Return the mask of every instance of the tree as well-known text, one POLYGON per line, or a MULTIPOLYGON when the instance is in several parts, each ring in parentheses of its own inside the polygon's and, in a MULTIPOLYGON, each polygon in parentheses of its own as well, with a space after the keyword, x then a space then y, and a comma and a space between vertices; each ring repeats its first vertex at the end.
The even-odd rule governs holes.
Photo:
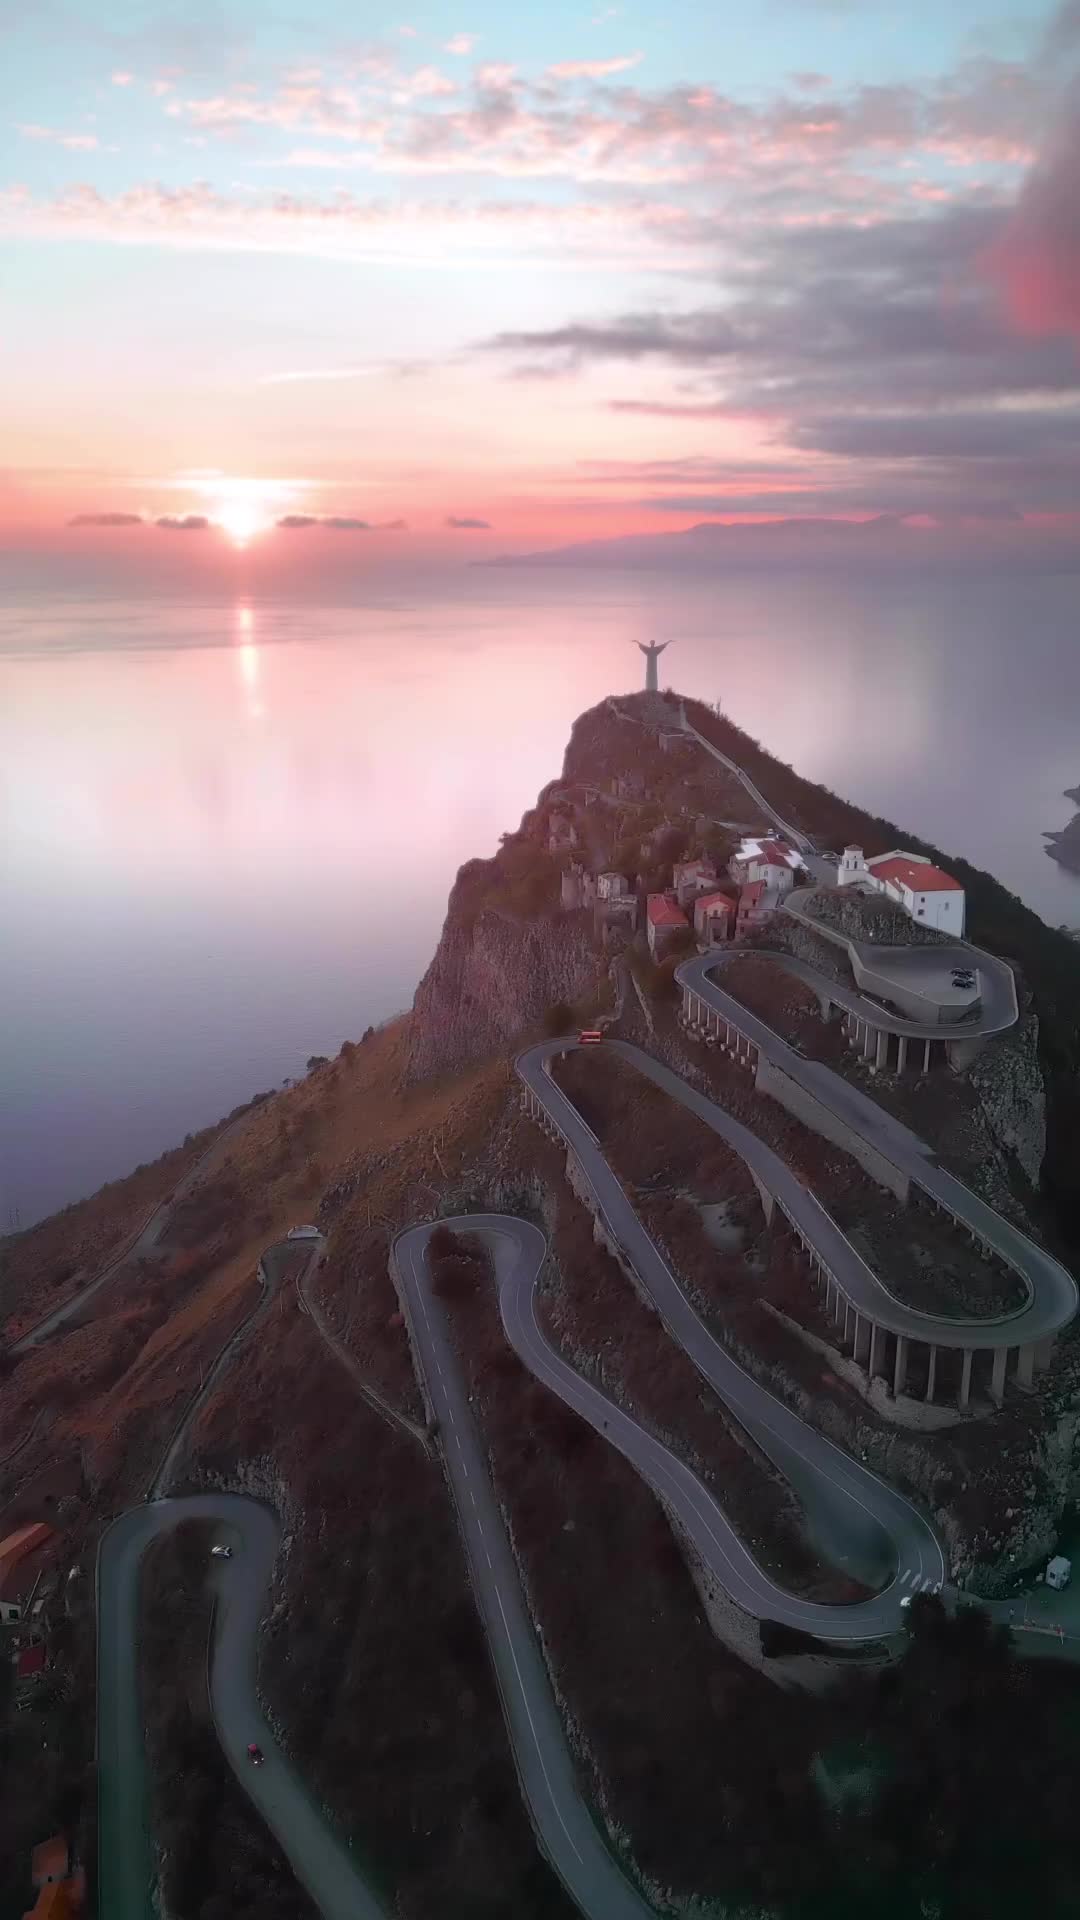
POLYGON ((306 1070, 309 1074, 329 1065, 329 1060, 327 1056, 314 1055, 308 1058, 306 1070))

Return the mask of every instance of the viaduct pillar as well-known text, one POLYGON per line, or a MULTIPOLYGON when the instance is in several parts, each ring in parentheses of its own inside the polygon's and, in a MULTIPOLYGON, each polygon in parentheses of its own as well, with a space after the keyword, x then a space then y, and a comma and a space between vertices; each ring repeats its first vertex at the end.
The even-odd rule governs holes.
POLYGON ((969 1405, 973 1350, 966 1348, 963 1352, 962 1374, 958 1398, 958 1405, 961 1410, 966 1410, 969 1405))

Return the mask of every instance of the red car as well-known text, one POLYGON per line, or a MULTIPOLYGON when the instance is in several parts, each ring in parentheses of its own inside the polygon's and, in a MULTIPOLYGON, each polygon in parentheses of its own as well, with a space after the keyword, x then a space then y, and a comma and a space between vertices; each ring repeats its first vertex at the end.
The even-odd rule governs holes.
POLYGON ((254 1766, 260 1766, 263 1762, 264 1757, 261 1748, 255 1743, 249 1743, 247 1749, 248 1758, 254 1766))
POLYGON ((584 1030, 579 1032, 579 1044, 583 1045, 592 1044, 598 1044, 602 1042, 603 1035, 601 1030, 584 1030))

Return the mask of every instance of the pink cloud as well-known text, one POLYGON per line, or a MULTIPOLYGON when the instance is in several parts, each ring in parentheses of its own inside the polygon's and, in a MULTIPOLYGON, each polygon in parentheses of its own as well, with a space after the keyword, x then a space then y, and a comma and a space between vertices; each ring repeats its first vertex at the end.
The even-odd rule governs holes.
POLYGON ((432 66, 427 66, 406 77, 396 90, 395 97, 399 99, 419 99, 450 95, 457 91, 455 82, 432 66))
POLYGON ((639 51, 628 55, 596 59, 572 60, 556 63, 547 69, 548 73, 558 79, 591 78, 602 78, 628 70, 640 64, 643 54, 639 51))
MULTIPOLYGON (((310 71, 289 75, 270 93, 239 84, 220 94, 168 101, 165 111, 201 134, 224 138, 254 128, 312 134, 368 150, 368 162, 377 172, 444 174, 482 171, 508 179, 548 177, 631 185, 729 182, 733 216, 742 222, 758 219, 767 200, 770 218, 830 219, 862 202, 869 218, 878 215, 887 197, 909 197, 900 183, 883 175, 881 161, 915 165, 932 158, 980 183, 980 170, 1020 165, 1029 157, 1045 106, 1028 70, 1005 63, 981 63, 944 82, 920 88, 898 85, 827 91, 823 75, 810 103, 806 90, 747 104, 703 84, 648 90, 615 80, 641 56, 559 62, 534 81, 507 63, 487 62, 477 69, 467 92, 433 65, 406 73, 381 50, 359 63, 363 85, 327 85, 310 71)), ((296 164, 314 164, 303 147, 296 164)))
POLYGON ((475 44, 477 35, 468 33, 458 33, 444 44, 444 51, 457 56, 465 56, 471 52, 475 44))
POLYGON ((1032 171, 1020 194, 1013 213, 998 244, 987 253, 986 266, 1001 288, 1013 323, 1021 332, 1038 335, 1071 334, 1080 342, 1080 196, 1076 187, 1080 176, 1080 113, 1074 114, 1054 139, 1044 161, 1032 171))
POLYGON ((18 124, 17 131, 25 137, 38 141, 53 143, 68 149, 79 150, 96 150, 100 144, 97 135, 85 133, 67 133, 37 124, 18 124))
POLYGON ((178 247, 273 252, 342 258, 398 253, 413 259, 421 246, 433 261, 477 254, 527 252, 553 263, 579 261, 582 256, 657 266, 687 260, 700 245, 696 224, 680 207, 634 201, 618 206, 602 200, 557 205, 544 201, 405 200, 398 193, 381 200, 358 197, 341 188, 328 199, 277 192, 254 200, 248 196, 231 199, 200 182, 177 189, 150 182, 110 197, 84 182, 51 199, 37 199, 24 188, 0 190, 0 231, 56 238, 81 234, 121 244, 170 244, 178 247))
POLYGON ((135 77, 133 73, 126 71, 115 71, 110 75, 112 84, 119 87, 125 87, 133 84, 135 77))

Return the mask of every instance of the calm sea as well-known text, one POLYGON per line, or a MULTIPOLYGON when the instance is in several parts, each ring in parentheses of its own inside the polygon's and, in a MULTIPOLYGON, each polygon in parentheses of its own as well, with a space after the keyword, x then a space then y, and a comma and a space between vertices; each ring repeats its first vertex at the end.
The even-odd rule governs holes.
POLYGON ((1053 924, 1080 925, 1080 884, 1046 858, 1040 830, 1064 825, 1072 812, 1061 791, 1080 780, 1078 578, 899 583, 752 577, 681 583, 661 576, 469 571, 419 586, 389 585, 346 607, 258 599, 119 601, 24 593, 0 600, 0 802, 2 817, 0 1228, 30 1221, 120 1173, 407 1004, 437 940, 451 878, 463 859, 490 851, 558 768, 573 717, 607 693, 641 684, 635 641, 672 639, 663 680, 723 706, 739 724, 804 773, 988 868, 1053 924))

